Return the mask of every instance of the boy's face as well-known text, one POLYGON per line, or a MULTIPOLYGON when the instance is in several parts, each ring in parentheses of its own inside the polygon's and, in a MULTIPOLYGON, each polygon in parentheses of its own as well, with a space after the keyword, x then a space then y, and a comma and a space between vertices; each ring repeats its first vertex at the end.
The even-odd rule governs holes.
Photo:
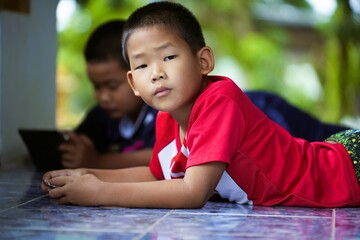
POLYGON ((113 60, 113 61, 89 63, 86 64, 88 76, 95 90, 95 96, 99 104, 108 114, 111 118, 118 119, 126 115, 127 116, 136 119, 137 115, 140 111, 143 102, 140 98, 135 96, 127 82, 126 75, 127 70, 122 68, 118 61, 113 60))
POLYGON ((206 85, 206 81, 203 80, 203 74, 208 74, 201 68, 199 53, 194 54, 186 42, 173 31, 166 30, 165 28, 153 27, 148 28, 141 28, 132 33, 127 42, 127 51, 131 69, 128 73, 128 79, 136 95, 141 96, 146 103, 159 110, 169 112, 181 111, 183 109, 191 109, 196 98, 206 85))

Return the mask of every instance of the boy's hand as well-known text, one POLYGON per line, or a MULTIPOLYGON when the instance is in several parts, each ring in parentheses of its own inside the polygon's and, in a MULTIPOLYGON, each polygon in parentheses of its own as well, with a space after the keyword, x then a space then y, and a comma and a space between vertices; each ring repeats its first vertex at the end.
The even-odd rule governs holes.
POLYGON ((70 176, 81 176, 88 173, 87 169, 83 169, 85 168, 81 169, 69 169, 57 170, 46 172, 43 176, 43 180, 41 184, 41 187, 42 191, 47 192, 49 192, 52 188, 56 188, 57 186, 56 184, 52 183, 52 179, 59 177, 70 176))
POLYGON ((58 176, 53 178, 52 177, 49 183, 55 186, 54 188, 50 187, 48 191, 50 197, 55 199, 61 204, 72 204, 88 206, 95 206, 99 205, 99 198, 101 195, 101 190, 103 183, 98 178, 91 174, 78 175, 73 175, 58 176))
POLYGON ((81 134, 77 134, 73 132, 69 132, 65 133, 69 136, 69 141, 66 142, 59 145, 59 151, 62 152, 62 165, 67 168, 91 167, 93 163, 97 161, 98 155, 92 142, 87 136, 81 134))

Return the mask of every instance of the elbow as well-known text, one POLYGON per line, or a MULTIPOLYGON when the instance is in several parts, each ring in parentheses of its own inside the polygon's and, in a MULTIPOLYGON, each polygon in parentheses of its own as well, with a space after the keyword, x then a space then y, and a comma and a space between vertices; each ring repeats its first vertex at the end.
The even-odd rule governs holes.
POLYGON ((172 208, 176 209, 199 209, 204 207, 206 203, 207 202, 196 202, 186 201, 188 202, 177 205, 172 208))
POLYGON ((199 209, 204 207, 207 202, 208 201, 204 201, 200 202, 200 200, 198 203, 194 204, 191 208, 195 209, 199 209))
POLYGON ((185 197, 183 201, 179 201, 176 207, 174 208, 191 209, 196 209, 203 208, 207 202, 209 198, 201 196, 195 194, 191 196, 186 198, 185 197))
POLYGON ((193 200, 193 207, 191 208, 201 208, 205 206, 209 198, 204 196, 198 196, 197 198, 193 200))
POLYGON ((196 209, 204 207, 207 202, 214 192, 214 190, 208 188, 198 184, 187 184, 183 180, 179 180, 186 184, 178 185, 178 187, 176 193, 171 197, 173 201, 171 201, 174 206, 172 206, 173 208, 196 209))

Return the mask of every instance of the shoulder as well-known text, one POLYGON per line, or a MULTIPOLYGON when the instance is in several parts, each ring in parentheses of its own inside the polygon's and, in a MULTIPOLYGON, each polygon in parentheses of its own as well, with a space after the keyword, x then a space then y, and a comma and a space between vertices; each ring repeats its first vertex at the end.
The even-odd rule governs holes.
POLYGON ((208 86, 197 99, 193 107, 190 117, 189 122, 195 122, 197 119, 202 118, 206 119, 210 117, 214 118, 218 115, 222 117, 219 121, 223 121, 222 118, 227 117, 229 122, 236 121, 245 123, 249 118, 259 118, 262 113, 251 101, 240 88, 236 85, 234 81, 229 78, 220 76, 210 76, 210 82, 208 86))
POLYGON ((109 118, 107 114, 100 106, 96 105, 89 110, 86 115, 80 123, 76 128, 75 131, 81 133, 91 132, 96 131, 100 129, 102 129, 112 123, 113 120, 109 118))
POLYGON ((221 105, 225 105, 231 103, 237 105, 242 103, 248 99, 241 89, 234 83, 234 81, 229 78, 222 76, 209 76, 209 82, 207 87, 198 98, 195 103, 195 106, 204 105, 214 104, 221 105))
POLYGON ((229 100, 233 100, 237 102, 238 102, 243 98, 247 98, 247 97, 241 89, 237 86, 233 80, 227 77, 223 76, 209 76, 209 83, 207 87, 199 97, 200 98, 204 98, 209 99, 224 98, 229 100))
POLYGON ((231 91, 238 92, 242 92, 242 90, 237 86, 233 80, 227 77, 223 76, 209 76, 209 84, 207 89, 205 90, 214 91, 226 92, 231 91))
POLYGON ((86 125, 90 124, 105 123, 113 121, 103 109, 98 105, 96 105, 89 110, 86 115, 82 122, 79 124, 82 125, 86 124, 86 125))

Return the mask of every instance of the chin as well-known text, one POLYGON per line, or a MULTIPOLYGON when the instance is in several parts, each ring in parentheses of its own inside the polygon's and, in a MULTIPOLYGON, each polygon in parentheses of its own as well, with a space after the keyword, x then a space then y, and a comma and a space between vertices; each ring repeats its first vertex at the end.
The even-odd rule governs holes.
POLYGON ((109 113, 108 111, 108 116, 112 119, 119 119, 123 117, 123 115, 119 113, 115 112, 114 112, 109 113))

